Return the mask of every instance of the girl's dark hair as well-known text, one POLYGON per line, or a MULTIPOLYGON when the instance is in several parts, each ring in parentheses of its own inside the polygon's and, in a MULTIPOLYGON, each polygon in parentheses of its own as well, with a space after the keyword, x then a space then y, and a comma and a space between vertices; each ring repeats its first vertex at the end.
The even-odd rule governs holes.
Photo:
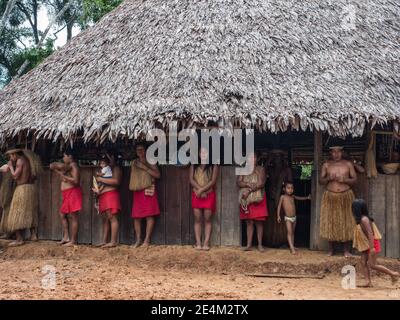
POLYGON ((100 159, 100 161, 104 161, 106 164, 110 164, 111 161, 110 160, 106 155, 102 155, 100 159))
POLYGON ((113 155, 114 161, 116 166, 121 167, 123 163, 123 157, 122 155, 118 153, 114 153, 113 155))
POLYGON ((283 184, 284 189, 287 185, 293 185, 295 184, 291 181, 284 181, 283 184))
POLYGON ((118 167, 122 166, 122 163, 123 159, 122 154, 118 153, 115 149, 110 148, 105 150, 103 155, 102 155, 101 159, 105 158, 110 162, 112 161, 107 157, 109 156, 113 158, 115 166, 119 166, 118 167))
POLYGON ((357 224, 360 224, 362 217, 364 216, 368 217, 371 222, 374 221, 369 215, 368 208, 365 200, 363 199, 355 199, 352 204, 352 209, 353 215, 357 224))
POLYGON ((75 153, 73 149, 71 148, 66 148, 63 153, 68 156, 72 158, 74 160, 76 160, 75 153))
POLYGON ((147 149, 147 144, 144 142, 137 142, 135 145, 135 149, 136 151, 137 147, 143 147, 146 151, 147 149))
MULTIPOLYGON (((205 164, 204 172, 205 170, 207 173, 207 175, 211 176, 212 172, 212 170, 213 166, 211 162, 212 160, 211 154, 209 151, 208 158, 208 162, 209 163, 205 164)), ((195 170, 202 164, 201 161, 200 154, 201 150, 203 147, 201 146, 198 151, 198 163, 193 165, 195 170)))

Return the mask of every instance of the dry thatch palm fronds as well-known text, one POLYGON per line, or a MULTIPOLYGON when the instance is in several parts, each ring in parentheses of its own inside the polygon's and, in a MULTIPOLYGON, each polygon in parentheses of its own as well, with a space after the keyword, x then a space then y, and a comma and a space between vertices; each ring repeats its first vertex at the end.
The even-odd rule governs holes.
POLYGON ((0 91, 0 138, 5 139, 16 136, 20 132, 32 132, 39 138, 63 138, 73 140, 79 132, 86 140, 114 140, 120 136, 134 138, 157 126, 166 127, 174 119, 186 126, 206 126, 211 120, 245 128, 252 127, 273 132, 290 129, 303 130, 313 129, 326 131, 332 135, 361 135, 368 121, 373 125, 400 120, 400 37, 400 2, 391 0, 312 0, 308 1, 286 0, 190 0, 182 1, 149 0, 145 1, 127 0, 94 26, 83 32, 33 70, 0 91))

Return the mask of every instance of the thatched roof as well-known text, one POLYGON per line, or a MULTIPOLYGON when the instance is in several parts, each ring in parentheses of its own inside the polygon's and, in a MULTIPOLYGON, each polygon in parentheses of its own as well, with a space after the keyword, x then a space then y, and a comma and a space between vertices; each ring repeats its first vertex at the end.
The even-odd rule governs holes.
POLYGON ((122 135, 133 137, 172 119, 182 120, 184 125, 206 125, 208 121, 220 121, 244 127, 252 126, 274 132, 288 128, 328 130, 332 135, 361 134, 368 120, 373 124, 400 119, 400 3, 395 0, 147 0, 127 0, 93 27, 77 36, 67 45, 56 52, 35 69, 5 88, 0 94, 0 133, 2 137, 14 135, 23 130, 32 130, 40 136, 72 138, 78 131, 87 139, 112 138, 122 135))

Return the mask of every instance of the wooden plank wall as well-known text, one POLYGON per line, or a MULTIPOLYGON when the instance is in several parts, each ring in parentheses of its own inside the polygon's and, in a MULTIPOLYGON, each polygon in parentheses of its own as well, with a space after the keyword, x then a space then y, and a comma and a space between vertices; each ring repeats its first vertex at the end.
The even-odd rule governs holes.
MULTIPOLYGON (((152 241, 153 244, 186 245, 194 244, 193 219, 191 204, 191 189, 189 183, 189 168, 169 166, 162 166, 161 170, 162 178, 158 181, 157 190, 161 214, 157 219, 152 241)), ((223 245, 227 246, 232 245, 238 246, 241 242, 241 235, 235 173, 233 167, 226 166, 221 168, 217 184, 217 209, 213 219, 213 230, 211 242, 214 246, 223 245)), ((47 167, 39 180, 39 239, 60 240, 62 235, 61 225, 59 217, 59 210, 61 202, 60 180, 56 174, 51 173, 47 167)), ((102 239, 102 220, 94 206, 95 200, 91 191, 92 177, 96 168, 90 167, 81 167, 81 183, 84 201, 83 209, 80 215, 80 227, 78 235, 78 243, 89 244, 99 244, 102 239)), ((123 181, 120 189, 122 210, 119 216, 120 225, 119 242, 125 244, 132 244, 135 240, 131 216, 132 200, 132 193, 128 190, 130 169, 126 166, 123 170, 123 181)))
POLYGON ((379 174, 377 178, 370 180, 369 187, 370 192, 369 203, 369 210, 383 236, 382 242, 382 255, 394 258, 400 258, 400 179, 400 175, 387 175, 379 174))

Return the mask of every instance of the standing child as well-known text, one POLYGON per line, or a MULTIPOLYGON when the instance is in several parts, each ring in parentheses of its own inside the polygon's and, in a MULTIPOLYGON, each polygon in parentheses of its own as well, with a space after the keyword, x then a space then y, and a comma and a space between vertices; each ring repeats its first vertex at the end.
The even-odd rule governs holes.
POLYGON ((364 287, 372 287, 370 268, 379 272, 387 274, 391 276, 392 284, 395 284, 399 278, 399 273, 377 264, 377 255, 381 250, 380 241, 382 237, 373 219, 369 215, 366 203, 363 199, 355 199, 352 204, 352 209, 356 224, 354 234, 353 247, 363 254, 361 258, 364 273, 368 282, 364 287))
POLYGON ((280 198, 277 211, 277 220, 279 224, 281 221, 281 211, 282 207, 285 214, 285 220, 287 231, 287 239, 289 244, 290 250, 292 254, 296 254, 294 243, 294 238, 296 223, 296 211, 295 200, 311 200, 311 194, 307 197, 300 197, 294 195, 294 186, 292 182, 284 182, 284 194, 280 198))

